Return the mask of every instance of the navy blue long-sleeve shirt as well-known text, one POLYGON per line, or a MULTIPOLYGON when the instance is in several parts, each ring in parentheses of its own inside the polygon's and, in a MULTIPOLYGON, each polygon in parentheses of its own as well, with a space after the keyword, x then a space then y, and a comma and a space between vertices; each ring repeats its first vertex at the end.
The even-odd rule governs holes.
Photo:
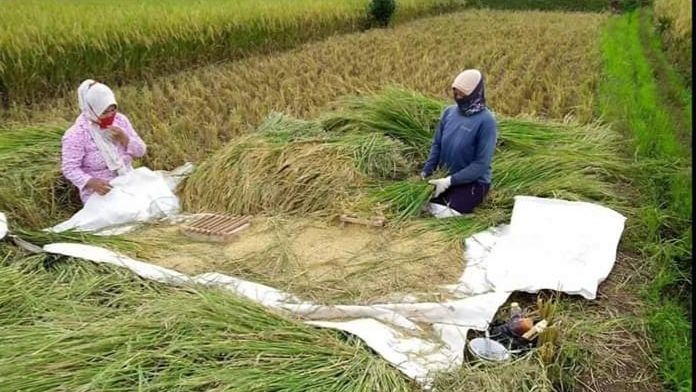
POLYGON ((491 163, 496 146, 497 136, 497 128, 495 119, 492 113, 486 109, 469 117, 463 115, 455 104, 445 109, 435 132, 429 157, 422 171, 427 177, 438 167, 446 169, 451 177, 451 184, 456 185, 474 182, 480 182, 490 184, 492 177, 491 163))

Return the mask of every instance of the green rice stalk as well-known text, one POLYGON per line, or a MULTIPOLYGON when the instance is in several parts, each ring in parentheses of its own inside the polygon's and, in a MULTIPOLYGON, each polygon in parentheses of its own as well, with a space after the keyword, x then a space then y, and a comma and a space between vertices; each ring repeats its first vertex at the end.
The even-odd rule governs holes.
POLYGON ((392 216, 393 221, 399 222, 419 215, 425 205, 432 197, 433 187, 432 185, 423 180, 407 180, 390 184, 380 188, 373 193, 370 197, 374 203, 385 206, 392 216))
POLYGON ((322 116, 320 120, 325 128, 330 131, 341 132, 349 132, 380 133, 400 141, 410 148, 409 154, 422 161, 428 151, 433 135, 433 129, 444 107, 441 102, 410 91, 395 87, 389 87, 378 93, 369 96, 347 97, 339 100, 334 105, 340 109, 322 116))
POLYGON ((407 159, 405 155, 407 150, 406 146, 401 142, 397 140, 377 134, 367 135, 349 135, 339 137, 331 141, 333 145, 338 146, 341 151, 351 155, 355 165, 358 170, 373 180, 388 180, 403 179, 415 171, 414 162, 407 159))
POLYGON ((292 142, 313 140, 317 138, 326 138, 328 135, 318 122, 297 119, 278 112, 271 112, 261 124, 257 127, 255 131, 262 134, 268 142, 280 144, 286 144, 292 142))
POLYGON ((42 230, 21 229, 10 225, 10 234, 15 235, 21 239, 38 246, 43 246, 47 244, 60 242, 89 244, 106 248, 110 250, 123 253, 136 258, 146 258, 155 248, 159 247, 166 246, 166 239, 159 239, 149 238, 145 240, 132 236, 127 238, 122 236, 101 236, 88 233, 72 231, 67 231, 59 233, 46 232, 42 230))

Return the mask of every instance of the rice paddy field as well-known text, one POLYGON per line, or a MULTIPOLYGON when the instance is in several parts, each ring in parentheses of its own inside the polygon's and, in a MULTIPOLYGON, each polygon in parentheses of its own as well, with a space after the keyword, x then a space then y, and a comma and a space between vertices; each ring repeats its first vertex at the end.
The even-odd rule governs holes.
MULTIPOLYGON (((515 194, 597 202, 626 215, 627 222, 616 265, 594 302, 544 291, 544 306, 533 295, 516 293, 511 298, 529 307, 545 307, 562 326, 545 332, 541 348, 504 365, 466 363, 458 372, 436 375, 437 391, 685 391, 691 389, 691 207, 690 90, 671 44, 684 26, 677 21, 661 29, 654 21, 683 17, 675 2, 656 0, 654 7, 636 8, 623 1, 623 13, 611 14, 597 2, 545 1, 541 12, 526 1, 463 4, 455 1, 398 1, 395 18, 389 28, 375 28, 366 13, 367 1, 251 1, 239 0, 139 3, 12 1, 0 2, 0 89, 5 105, 0 113, 0 212, 7 214, 11 232, 36 245, 59 241, 91 243, 188 274, 220 272, 279 288, 307 300, 330 304, 367 304, 407 298, 443 300, 428 289, 455 281, 468 266, 463 238, 509 220, 515 194), (214 212, 253 216, 252 225, 236 242, 221 244, 191 241, 170 224, 150 224, 124 235, 108 237, 74 233, 50 234, 40 230, 65 219, 80 208, 77 192, 60 174, 60 137, 78 114, 74 88, 88 76, 113 86, 119 105, 148 145, 148 155, 137 164, 167 171, 190 160, 197 167, 177 190, 185 213, 214 212), (452 78, 465 68, 481 68, 486 78, 486 97, 499 125, 491 195, 473 214, 439 221, 421 211, 433 189, 418 177, 440 115, 451 102, 448 91, 452 78), (384 217, 388 223, 382 228, 338 224, 343 213, 359 218, 384 217), (108 18, 82 18, 84 14, 112 15, 108 18)), ((0 242, 0 388, 15 391, 133 391, 416 391, 421 389, 354 337, 303 324, 301 319, 271 311, 220 290, 195 286, 174 287, 141 279, 127 271, 76 259, 30 254, 9 241, 0 242)))
MULTIPOLYGON (((154 2, 129 1, 116 3, 105 1, 73 1, 61 2, 5 0, 0 18, 0 94, 3 102, 30 102, 58 92, 72 90, 72 86, 80 83, 83 75, 90 74, 96 79, 110 79, 114 85, 188 67, 243 57, 253 52, 270 52, 336 33, 355 31, 369 27, 373 23, 366 12, 366 2, 361 0, 343 0, 330 3, 314 0, 291 1, 287 0, 272 0, 260 2, 245 0, 195 1, 170 0, 154 2)), ((461 6, 462 2, 455 0, 407 0, 399 2, 398 20, 407 20, 423 14, 451 10, 461 6)))

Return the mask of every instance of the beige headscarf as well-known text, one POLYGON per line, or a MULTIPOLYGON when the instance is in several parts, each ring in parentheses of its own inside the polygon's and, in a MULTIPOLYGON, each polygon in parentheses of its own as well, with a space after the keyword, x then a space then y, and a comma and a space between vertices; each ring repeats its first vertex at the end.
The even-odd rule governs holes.
POLYGON ((456 88, 466 95, 470 95, 477 86, 480 81, 482 77, 481 72, 475 69, 469 69, 460 73, 455 79, 452 85, 453 88, 456 88))
POLYGON ((113 91, 107 86, 91 79, 87 79, 81 83, 77 90, 78 100, 78 104, 81 111, 90 121, 89 128, 91 136, 97 147, 109 170, 115 171, 120 175, 124 174, 131 169, 125 165, 110 135, 99 128, 97 124, 98 118, 109 106, 117 104, 113 91))

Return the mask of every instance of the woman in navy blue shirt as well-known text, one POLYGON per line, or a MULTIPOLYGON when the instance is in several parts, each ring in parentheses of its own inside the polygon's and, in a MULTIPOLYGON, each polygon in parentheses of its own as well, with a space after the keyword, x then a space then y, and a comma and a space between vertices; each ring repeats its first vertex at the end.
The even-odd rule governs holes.
POLYGON ((444 110, 434 136, 429 157, 421 173, 422 178, 429 177, 437 167, 447 170, 449 176, 428 181, 435 186, 434 198, 430 202, 446 206, 461 214, 469 213, 484 200, 490 188, 492 177, 491 166, 497 139, 497 128, 494 116, 486 107, 483 78, 479 70, 471 69, 461 73, 456 77, 452 86, 453 95, 456 105, 449 106, 444 110))

